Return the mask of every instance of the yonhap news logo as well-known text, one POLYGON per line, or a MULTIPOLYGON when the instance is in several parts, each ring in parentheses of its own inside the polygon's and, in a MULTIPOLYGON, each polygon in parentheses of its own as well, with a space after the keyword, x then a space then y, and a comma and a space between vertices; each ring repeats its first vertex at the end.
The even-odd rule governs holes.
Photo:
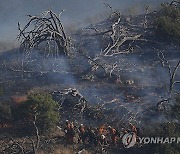
POLYGON ((180 137, 136 137, 138 136, 134 133, 133 132, 129 133, 126 133, 122 138, 122 142, 125 148, 130 148, 134 146, 137 142, 138 139, 138 143, 143 144, 170 144, 174 143, 179 144, 180 142, 180 137))
POLYGON ((128 133, 123 136, 122 141, 123 144, 125 148, 129 148, 134 146, 135 145, 137 141, 136 142, 137 137, 136 139, 136 134, 133 132, 129 133, 128 133))

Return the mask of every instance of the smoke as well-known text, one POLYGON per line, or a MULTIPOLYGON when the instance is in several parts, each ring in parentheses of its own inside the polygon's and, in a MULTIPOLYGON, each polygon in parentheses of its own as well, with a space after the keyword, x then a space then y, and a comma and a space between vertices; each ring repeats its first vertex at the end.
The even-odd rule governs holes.
MULTIPOLYGON (((125 58, 126 57, 117 57, 124 60, 119 62, 119 66, 121 66, 121 70, 126 72, 126 79, 133 79, 138 86, 147 86, 153 85, 155 89, 147 89, 133 91, 131 87, 128 89, 124 89, 119 85, 109 84, 98 84, 95 82, 90 84, 78 83, 73 75, 67 60, 62 57, 55 60, 50 58, 45 59, 40 55, 36 55, 37 59, 31 60, 31 62, 27 63, 27 67, 33 72, 49 72, 47 73, 40 73, 34 76, 31 73, 27 74, 23 81, 17 77, 16 82, 12 75, 12 80, 14 85, 17 84, 16 92, 18 88, 26 85, 29 89, 35 85, 40 87, 41 85, 48 86, 52 84, 57 84, 62 85, 68 84, 77 88, 88 101, 93 104, 108 102, 111 102, 107 105, 111 105, 118 108, 120 113, 125 115, 136 114, 137 112, 141 113, 148 104, 155 104, 160 99, 158 95, 153 96, 148 94, 152 92, 156 93, 156 87, 162 86, 158 83, 162 82, 167 83, 167 78, 161 76, 167 76, 166 71, 159 67, 152 69, 148 69, 150 68, 149 64, 146 66, 141 59, 134 56, 125 58), (131 89, 134 93, 134 95, 132 95, 131 89), (31 83, 31 85, 27 84, 31 83)), ((103 4, 104 2, 110 4, 114 8, 128 14, 131 11, 136 14, 143 13, 144 9, 144 6, 149 5, 153 8, 157 7, 162 2, 166 2, 167 0, 93 0, 70 0, 66 1, 48 0, 1 0, 0 5, 0 42, 12 42, 16 37, 18 33, 17 24, 18 20, 23 26, 27 21, 26 14, 38 15, 45 10, 51 9, 57 13, 64 9, 66 10, 62 17, 62 21, 65 26, 72 26, 76 24, 78 28, 82 26, 86 26, 85 19, 88 17, 95 17, 108 9, 103 4)), ((93 46, 95 52, 95 48, 100 48, 99 42, 94 46, 88 39, 89 51, 93 46)), ((3 46, 2 50, 10 49, 3 46)), ((11 75, 8 71, 6 77, 11 75)))
POLYGON ((77 1, 71 0, 66 1, 52 0, 25 0, 27 1, 21 0, 1 0, 0 3, 0 37, 1 35, 0 41, 13 41, 16 37, 18 33, 17 24, 18 20, 22 24, 26 23, 27 19, 26 15, 30 14, 35 15, 39 14, 44 11, 49 9, 53 9, 54 11, 58 13, 62 10, 64 9, 66 10, 64 14, 62 16, 63 23, 66 25, 72 25, 76 23, 76 25, 80 26, 84 26, 84 20, 88 17, 92 17, 108 10, 103 3, 109 3, 113 8, 118 9, 123 12, 123 10, 124 10, 132 6, 132 7, 136 7, 138 5, 145 4, 149 4, 153 6, 153 7, 160 4, 162 2, 169 1, 167 0, 125 0, 127 1, 121 0, 90 0, 92 1, 86 0, 75 0, 77 1))

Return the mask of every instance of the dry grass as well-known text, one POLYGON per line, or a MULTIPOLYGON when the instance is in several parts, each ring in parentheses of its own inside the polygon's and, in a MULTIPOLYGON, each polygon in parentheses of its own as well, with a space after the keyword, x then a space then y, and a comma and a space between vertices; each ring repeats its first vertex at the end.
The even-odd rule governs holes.
POLYGON ((62 149, 56 149, 54 153, 55 154, 92 154, 86 150, 84 150, 84 149, 78 152, 76 152, 71 149, 64 148, 62 149))
POLYGON ((71 154, 75 153, 75 151, 74 153, 72 149, 62 148, 58 148, 60 149, 56 149, 54 152, 54 154, 71 154))
POLYGON ((27 95, 21 95, 23 96, 18 95, 14 95, 13 97, 12 95, 12 101, 16 104, 18 105, 19 104, 23 102, 27 101, 27 95))
MULTIPOLYGON (((72 149, 65 148, 59 148, 55 150, 52 154, 74 154, 76 153, 71 150, 72 149)), ((38 154, 51 154, 43 151, 39 151, 38 154)))

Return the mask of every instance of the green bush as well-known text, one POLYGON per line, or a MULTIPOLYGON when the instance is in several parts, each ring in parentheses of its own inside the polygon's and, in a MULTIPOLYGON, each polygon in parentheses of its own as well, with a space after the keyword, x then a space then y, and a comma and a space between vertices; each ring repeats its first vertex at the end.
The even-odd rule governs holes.
POLYGON ((21 120, 27 124, 27 126, 29 126, 33 127, 33 122, 36 115, 36 124, 41 134, 42 133, 49 133, 53 131, 59 121, 60 116, 59 115, 58 107, 58 103, 52 100, 52 96, 46 93, 33 93, 28 96, 28 100, 20 105, 15 111, 14 114, 14 118, 17 120, 21 120))
POLYGON ((155 20, 156 33, 160 36, 163 37, 165 36, 173 38, 179 40, 180 38, 180 9, 179 5, 175 6, 175 5, 164 4, 160 12, 159 10, 158 16, 155 20))

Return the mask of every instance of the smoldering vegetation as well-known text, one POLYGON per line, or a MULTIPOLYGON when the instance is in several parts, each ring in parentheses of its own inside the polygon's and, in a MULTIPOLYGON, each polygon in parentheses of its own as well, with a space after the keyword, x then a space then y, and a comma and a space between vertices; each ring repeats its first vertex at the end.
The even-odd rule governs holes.
MULTIPOLYGON (((110 5, 106 4, 110 11, 109 17, 102 21, 79 29, 68 35, 61 37, 65 31, 57 15, 51 18, 57 20, 60 26, 61 32, 56 26, 56 20, 54 25, 50 22, 51 16, 46 21, 44 13, 43 18, 29 15, 30 21, 34 19, 39 19, 35 22, 35 28, 31 32, 32 24, 29 28, 30 23, 23 28, 18 24, 19 33, 18 37, 21 41, 21 47, 0 53, 0 101, 16 108, 23 102, 28 100, 28 96, 34 92, 45 92, 51 95, 54 101, 58 102, 59 106, 58 111, 61 115, 61 119, 58 123, 61 127, 66 119, 74 121, 77 126, 81 123, 95 127, 101 124, 111 125, 117 128, 126 128, 129 121, 142 129, 146 127, 155 129, 160 125, 154 126, 154 125, 177 120, 169 116, 172 107, 176 101, 175 99, 180 89, 179 81, 180 77, 180 72, 179 68, 180 64, 179 40, 168 38, 160 38, 155 31, 154 19, 158 16, 159 12, 153 12, 149 11, 147 6, 145 14, 135 15, 121 15, 118 10, 113 10, 110 5), (46 27, 43 29, 41 25, 44 21, 46 27), (39 28, 36 24, 41 23, 39 28)), ((59 142, 56 137, 52 142, 59 142)), ((45 142, 43 136, 40 142, 45 142)), ((46 147, 40 143, 42 149, 46 147)), ((36 127, 37 138, 39 136, 37 129, 36 127)), ((27 128, 22 123, 22 128, 27 128)), ((10 130, 14 127, 10 124, 10 130)))
MULTIPOLYGON (((102 22, 79 30, 72 36, 73 44, 70 57, 62 56, 57 54, 46 47, 40 50, 33 49, 27 53, 21 52, 17 49, 10 51, 1 54, 1 81, 4 93, 0 100, 7 101, 11 101, 12 96, 17 95, 26 95, 28 92, 33 90, 58 91, 68 88, 76 88, 86 99, 92 105, 104 104, 103 108, 110 108, 116 112, 118 116, 125 120, 130 121, 134 120, 138 124, 144 119, 148 119, 154 121, 159 120, 157 117, 160 117, 157 107, 157 103, 165 98, 168 98, 168 91, 170 83, 170 77, 168 72, 168 68, 163 66, 159 54, 158 50, 162 51, 164 55, 170 63, 171 68, 173 69, 177 63, 180 55, 179 50, 179 46, 176 44, 163 42, 157 39, 152 30, 151 19, 152 13, 147 16, 148 20, 147 24, 148 28, 144 28, 147 32, 138 40, 132 40, 136 43, 128 47, 129 51, 125 51, 131 40, 124 43, 119 49, 126 52, 113 55, 113 53, 108 56, 104 56, 101 52, 107 48, 111 39, 109 32, 103 34, 103 32, 110 30, 112 25, 118 18, 117 16, 112 17, 102 22), (94 58, 97 64, 92 61, 94 58)), ((142 26, 144 19, 144 15, 139 15, 134 17, 130 16, 121 16, 118 25, 119 28, 125 29, 125 35, 136 35, 142 32, 142 26)), ((178 79, 180 75, 178 70, 176 77, 178 79)), ((179 86, 175 86, 175 90, 179 91, 179 86)), ((162 116, 162 121, 165 120, 162 116)))

